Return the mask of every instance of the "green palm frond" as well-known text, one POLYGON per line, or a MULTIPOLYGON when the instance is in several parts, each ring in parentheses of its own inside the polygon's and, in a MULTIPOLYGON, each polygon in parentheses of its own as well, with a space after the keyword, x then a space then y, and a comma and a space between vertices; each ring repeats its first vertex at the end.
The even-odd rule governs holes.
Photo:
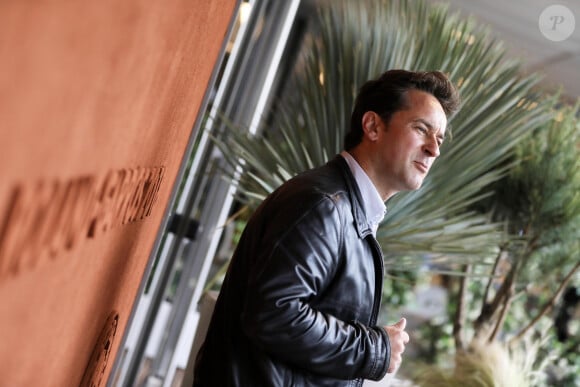
MULTIPOLYGON (((454 140, 445 142, 440 157, 420 190, 397 195, 388 202, 389 211, 377 234, 389 262, 400 256, 421 258, 425 253, 437 260, 470 261, 485 262, 481 258, 495 255, 502 236, 497 224, 491 223, 487 215, 473 210, 477 202, 488 195, 489 187, 507 173, 512 166, 514 147, 535 127, 548 119, 547 107, 554 101, 536 98, 533 93, 539 77, 520 75, 520 63, 505 59, 503 46, 491 38, 489 32, 470 19, 461 18, 443 6, 431 6, 422 1, 357 1, 341 0, 320 9, 315 32, 307 36, 293 78, 275 109, 274 120, 260 139, 232 131, 229 143, 223 144, 227 160, 235 167, 242 159, 246 173, 239 175, 239 191, 250 204, 256 203, 287 179, 304 170, 323 164, 341 150, 344 133, 349 126, 350 114, 358 88, 367 80, 378 76, 387 69, 440 70, 447 73, 458 87, 463 100, 462 109, 450 122, 454 140)), ((418 260, 407 260, 409 265, 416 265, 418 260)))

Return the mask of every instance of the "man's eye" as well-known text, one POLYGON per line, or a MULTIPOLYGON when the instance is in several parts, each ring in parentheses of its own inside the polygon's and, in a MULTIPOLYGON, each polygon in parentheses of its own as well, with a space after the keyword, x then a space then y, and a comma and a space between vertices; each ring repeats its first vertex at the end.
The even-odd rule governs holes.
POLYGON ((423 127, 418 126, 418 127, 415 128, 422 133, 427 133, 427 129, 423 127))

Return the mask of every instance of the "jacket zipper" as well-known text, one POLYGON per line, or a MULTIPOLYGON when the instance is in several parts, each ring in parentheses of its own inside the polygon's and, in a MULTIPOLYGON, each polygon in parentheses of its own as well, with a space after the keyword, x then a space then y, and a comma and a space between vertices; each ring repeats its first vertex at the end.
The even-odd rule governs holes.
POLYGON ((370 239, 372 247, 374 248, 376 254, 373 254, 373 259, 375 266, 375 294, 373 302, 373 308, 371 316, 371 325, 375 325, 377 323, 381 300, 382 298, 382 293, 384 274, 384 259, 382 251, 378 242, 372 235, 371 235, 366 238, 370 239))

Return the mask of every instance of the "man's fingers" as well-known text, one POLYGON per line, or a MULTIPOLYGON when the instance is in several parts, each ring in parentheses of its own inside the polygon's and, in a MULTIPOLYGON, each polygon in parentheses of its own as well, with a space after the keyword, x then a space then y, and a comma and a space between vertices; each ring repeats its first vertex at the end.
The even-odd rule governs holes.
POLYGON ((403 331, 402 334, 404 344, 407 344, 409 342, 410 338, 407 332, 403 331))
POLYGON ((390 361, 389 367, 387 371, 387 373, 392 373, 396 371, 402 362, 402 357, 398 355, 392 355, 390 361))
POLYGON ((408 333, 404 330, 406 326, 406 318, 401 318, 398 322, 392 325, 386 326, 384 328, 388 334, 391 346, 391 356, 390 363, 388 371, 390 373, 394 372, 399 367, 402 362, 402 355, 405 350, 405 346, 409 341, 409 337, 408 333))
POLYGON ((404 330, 406 326, 406 320, 405 318, 401 318, 397 323, 393 325, 395 327, 399 329, 404 330))

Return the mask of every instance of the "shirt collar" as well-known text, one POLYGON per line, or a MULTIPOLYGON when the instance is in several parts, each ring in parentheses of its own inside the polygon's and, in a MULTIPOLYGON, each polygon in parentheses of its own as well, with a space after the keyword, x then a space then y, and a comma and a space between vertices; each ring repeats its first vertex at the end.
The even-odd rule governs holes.
POLYGON ((364 209, 369 225, 373 231, 373 235, 375 236, 380 222, 383 220, 386 213, 386 206, 375 186, 369 177, 356 160, 347 151, 342 151, 340 154, 346 161, 353 175, 361 193, 364 209))

